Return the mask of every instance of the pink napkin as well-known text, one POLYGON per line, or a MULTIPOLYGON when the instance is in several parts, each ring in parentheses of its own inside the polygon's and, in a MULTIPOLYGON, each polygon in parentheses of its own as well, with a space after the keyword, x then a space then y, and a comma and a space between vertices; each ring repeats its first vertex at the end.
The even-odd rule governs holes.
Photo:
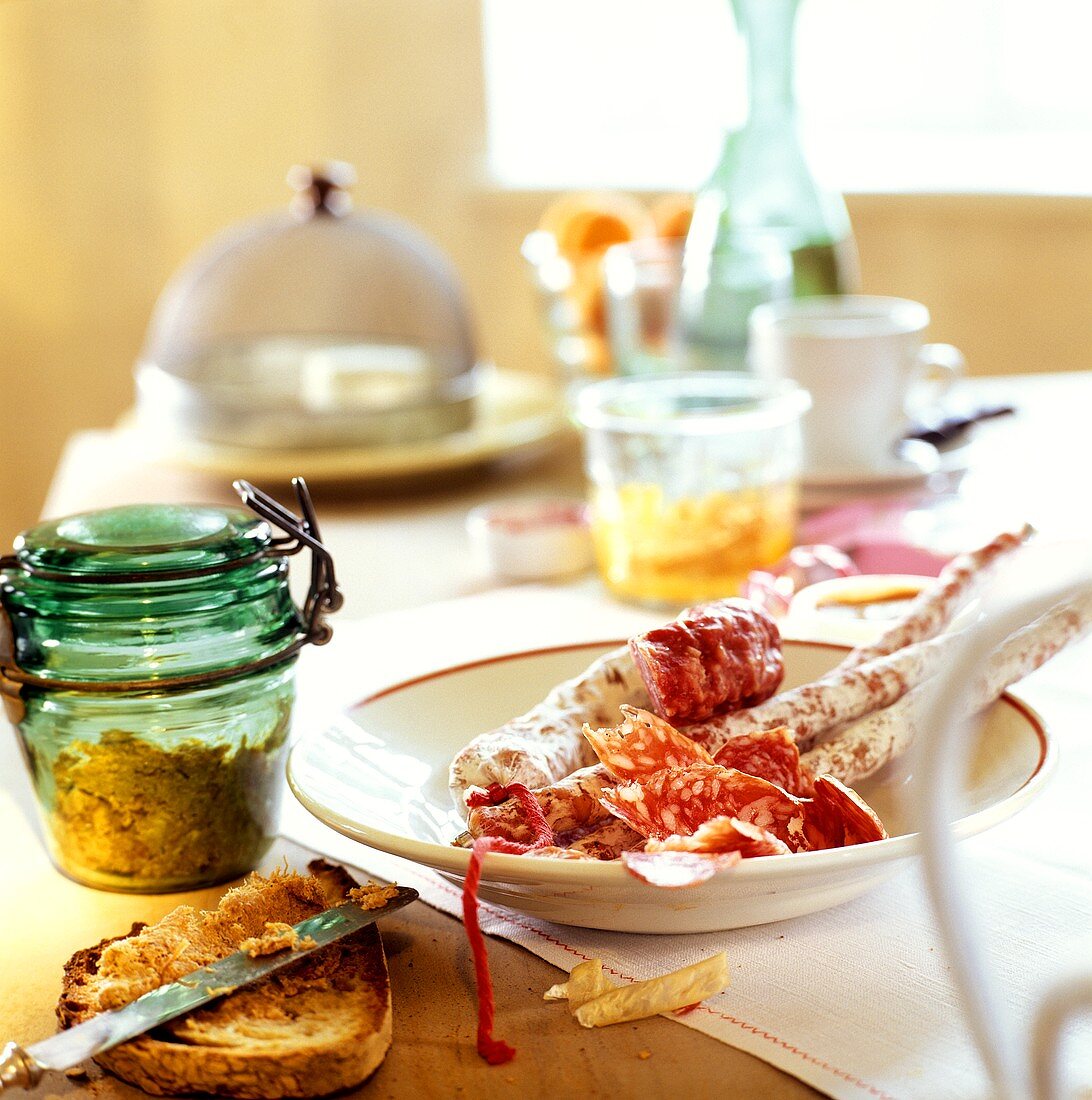
POLYGON ((835 546, 848 554, 860 572, 865 574, 898 573, 937 576, 948 557, 911 541, 906 536, 906 517, 913 507, 912 502, 879 502, 855 501, 806 517, 800 525, 800 543, 821 543, 835 546))

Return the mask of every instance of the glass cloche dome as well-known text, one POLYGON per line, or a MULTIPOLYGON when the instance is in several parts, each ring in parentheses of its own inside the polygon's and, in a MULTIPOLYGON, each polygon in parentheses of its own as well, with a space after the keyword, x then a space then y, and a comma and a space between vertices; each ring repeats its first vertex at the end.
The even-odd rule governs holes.
POLYGON ((297 193, 288 211, 241 222, 212 239, 173 276, 157 302, 136 373, 138 412, 142 423, 200 441, 266 449, 372 446, 431 439, 469 426, 479 379, 469 313, 456 272, 441 251, 408 223, 379 211, 352 212, 347 187, 355 180, 349 165, 334 164, 319 172, 296 166, 288 176, 297 193))

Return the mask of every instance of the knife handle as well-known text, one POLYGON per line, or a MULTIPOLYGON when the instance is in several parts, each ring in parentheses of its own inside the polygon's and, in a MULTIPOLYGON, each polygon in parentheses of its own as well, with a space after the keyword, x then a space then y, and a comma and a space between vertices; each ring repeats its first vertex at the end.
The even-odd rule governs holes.
POLYGON ((42 1067, 18 1044, 12 1042, 5 1045, 0 1052, 0 1093, 13 1088, 32 1089, 42 1077, 42 1067))

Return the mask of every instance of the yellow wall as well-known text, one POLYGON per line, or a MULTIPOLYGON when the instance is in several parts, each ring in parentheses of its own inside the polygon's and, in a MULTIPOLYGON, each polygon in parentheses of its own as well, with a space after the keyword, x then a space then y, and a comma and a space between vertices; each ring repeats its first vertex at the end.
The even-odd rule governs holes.
MULTIPOLYGON (((485 181, 478 3, 471 0, 9 0, 0 5, 0 408, 0 544, 35 517, 60 447, 70 431, 112 422, 130 403, 130 373, 155 296, 170 273, 195 246, 226 223, 286 201, 284 171, 292 162, 338 157, 358 166, 357 200, 395 211, 413 220, 449 251, 467 282, 484 351, 504 366, 546 370, 533 298, 520 269, 517 247, 549 196, 493 192, 485 181)), ((979 374, 1092 367, 1092 201, 862 196, 851 199, 867 291, 910 295, 928 302, 936 319, 934 337, 958 342, 979 374)))

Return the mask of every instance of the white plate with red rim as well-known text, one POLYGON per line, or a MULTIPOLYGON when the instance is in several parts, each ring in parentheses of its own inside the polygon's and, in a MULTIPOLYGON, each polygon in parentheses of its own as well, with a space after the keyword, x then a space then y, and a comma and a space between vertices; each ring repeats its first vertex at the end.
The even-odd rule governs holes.
MULTIPOLYGON (((532 707, 556 684, 573 676, 618 642, 603 642, 516 653, 438 671, 385 688, 349 710, 338 722, 303 739, 290 754, 287 779, 298 800, 318 819, 361 844, 423 864, 459 881, 465 873, 470 852, 450 844, 465 827, 448 791, 448 762, 471 738, 532 707)), ((695 886, 672 890, 649 886, 630 875, 620 862, 585 862, 490 853, 485 860, 479 897, 541 919, 597 929, 647 933, 710 932, 783 920, 839 905, 872 889, 917 855, 918 837, 910 828, 900 794, 909 777, 904 763, 898 762, 856 788, 885 821, 889 840, 831 850, 749 859, 695 886)), ((991 708, 981 729, 957 831, 960 838, 980 833, 1013 815, 1039 793, 1054 762, 1054 751, 1040 716, 1009 693, 991 708)), ((785 642, 786 687, 812 681, 836 665, 846 649, 825 642, 785 642)))

